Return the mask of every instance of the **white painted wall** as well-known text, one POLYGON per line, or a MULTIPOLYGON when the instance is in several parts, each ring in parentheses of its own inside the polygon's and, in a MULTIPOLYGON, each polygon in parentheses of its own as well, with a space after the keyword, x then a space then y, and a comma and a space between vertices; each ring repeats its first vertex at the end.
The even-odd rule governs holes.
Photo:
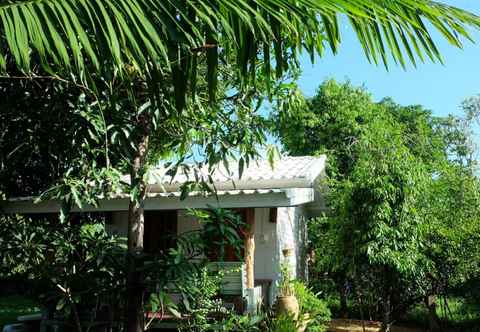
POLYGON ((276 223, 272 223, 269 221, 270 217, 270 208, 255 208, 255 254, 254 258, 255 264, 255 279, 267 279, 276 280, 278 273, 278 267, 276 266, 278 262, 278 258, 276 254, 277 250, 277 246, 276 223))
MULTIPOLYGON (((268 279, 275 280, 278 275, 278 268, 276 265, 278 261, 277 253, 276 228, 276 224, 269 221, 270 208, 256 208, 255 211, 255 266, 255 279, 268 279)), ((195 218, 188 215, 186 210, 178 210, 178 235, 187 232, 201 229, 201 226, 195 218)))
POLYGON ((305 248, 306 242, 306 212, 304 206, 298 206, 296 207, 286 207, 278 208, 277 217, 277 234, 278 238, 277 243, 278 251, 277 249, 278 263, 279 267, 284 260, 283 253, 283 249, 293 249, 294 255, 289 258, 289 264, 294 278, 304 278, 306 275, 305 248))
POLYGON ((307 220, 308 222, 307 213, 305 206, 300 206, 295 208, 295 226, 294 231, 296 262, 296 270, 297 278, 304 280, 307 280, 308 276, 307 251, 308 238, 307 235, 307 220))
MULTIPOLYGON (((286 248, 294 248, 294 255, 290 260, 291 269, 295 278, 304 278, 306 274, 305 249, 306 240, 305 221, 305 217, 306 209, 302 206, 296 207, 283 207, 277 208, 277 222, 272 224, 269 220, 269 208, 255 208, 255 279, 268 279, 273 280, 273 288, 271 293, 272 301, 275 296, 275 283, 280 277, 280 265, 283 260, 283 255, 282 250, 286 248)), ((108 225, 107 230, 113 234, 117 234, 121 236, 127 236, 128 212, 113 212, 112 224, 108 225)), ((201 226, 195 218, 188 215, 186 210, 178 210, 178 234, 201 229, 201 226)))
MULTIPOLYGON (((256 246, 255 253, 255 279, 266 279, 277 280, 279 273, 279 252, 277 240, 277 223, 270 223, 269 218, 270 208, 255 208, 255 242, 256 246)), ((128 212, 113 212, 112 224, 108 225, 107 230, 112 234, 117 234, 121 236, 127 236, 128 212)), ((178 235, 191 231, 201 230, 201 226, 195 218, 189 215, 186 210, 178 210, 178 235)))

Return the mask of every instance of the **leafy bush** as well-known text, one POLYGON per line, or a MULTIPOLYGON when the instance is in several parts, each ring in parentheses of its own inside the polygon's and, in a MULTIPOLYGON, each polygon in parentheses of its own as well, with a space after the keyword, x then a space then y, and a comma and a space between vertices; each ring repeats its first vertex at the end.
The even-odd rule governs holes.
POLYGON ((300 311, 300 317, 305 317, 305 315, 308 315, 309 319, 307 326, 307 330, 313 332, 317 332, 326 331, 327 324, 331 317, 331 313, 328 307, 326 302, 318 297, 311 289, 307 287, 301 282, 295 280, 294 285, 295 293, 299 303, 300 311))
POLYGON ((265 331, 266 329, 265 327, 266 323, 265 319, 266 315, 241 315, 230 312, 228 316, 216 327, 215 331, 233 331, 250 332, 265 331))
POLYGON ((245 229, 246 225, 243 221, 240 215, 231 210, 220 208, 211 208, 207 210, 193 209, 189 209, 189 214, 196 218, 202 226, 202 236, 205 248, 205 253, 210 260, 215 261, 222 261, 231 259, 238 260, 242 260, 242 252, 243 244, 242 229, 245 229), (228 257, 228 253, 229 249, 234 251, 234 257, 228 257))
POLYGON ((212 273, 206 266, 194 274, 181 285, 178 285, 182 296, 182 300, 179 308, 182 313, 186 313, 188 319, 182 320, 179 326, 179 331, 211 331, 221 318, 229 313, 224 307, 223 302, 218 297, 219 290, 223 275, 218 273, 212 273))
MULTIPOLYGON (((443 325, 445 326, 458 328, 471 325, 478 326, 480 319, 480 304, 470 303, 461 298, 448 298, 446 303, 444 297, 438 299, 438 304, 436 309, 438 317, 441 319, 443 325)), ((408 322, 414 323, 420 327, 428 328, 428 311, 424 303, 420 302, 412 306, 403 319, 408 322)))
POLYGON ((178 308, 187 318, 181 321, 178 327, 179 331, 193 331, 197 332, 210 331, 231 331, 254 332, 267 330, 267 326, 266 315, 244 315, 238 314, 234 311, 225 308, 224 303, 219 297, 220 285, 224 274, 218 271, 213 271, 207 267, 203 267, 191 276, 191 278, 178 287, 182 295, 182 300, 178 308))
POLYGON ((37 299, 39 305, 50 312, 60 314, 67 320, 76 320, 79 325, 78 316, 101 311, 99 302, 117 310, 117 314, 121 312, 122 295, 124 276, 123 271, 125 252, 122 239, 107 234, 102 216, 90 214, 69 222, 60 223, 56 220, 45 217, 31 218, 16 216, 1 216, 0 227, 5 231, 0 239, 0 278, 24 280, 31 286, 31 296, 37 299))
POLYGON ((268 331, 271 332, 291 332, 298 331, 299 327, 299 322, 293 317, 289 315, 280 315, 269 320, 268 325, 268 331))

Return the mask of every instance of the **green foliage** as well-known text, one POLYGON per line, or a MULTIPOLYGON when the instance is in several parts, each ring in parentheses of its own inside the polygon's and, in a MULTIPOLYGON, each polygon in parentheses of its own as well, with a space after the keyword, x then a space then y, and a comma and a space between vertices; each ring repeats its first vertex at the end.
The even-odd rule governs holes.
POLYGON ((211 269, 207 268, 201 268, 187 280, 178 287, 182 295, 182 299, 178 307, 179 311, 183 314, 184 319, 179 322, 179 331, 243 331, 247 332, 264 331, 266 327, 266 315, 262 314, 253 316, 235 313, 235 311, 225 308, 224 303, 219 297, 219 292, 223 274, 216 272, 212 273, 211 269))
MULTIPOLYGON (((454 297, 450 298, 441 298, 439 304, 436 309, 437 316, 449 327, 452 327, 462 331, 475 331, 475 328, 480 320, 479 309, 479 304, 467 301, 463 298, 457 298, 454 297)), ((419 326, 427 328, 428 327, 427 310, 424 305, 417 304, 408 311, 405 317, 406 320, 413 322, 419 326)))
POLYGON ((8 197, 31 196, 46 198, 58 198, 64 202, 64 213, 73 205, 82 206, 87 203, 95 205, 98 199, 109 192, 117 192, 120 179, 119 169, 110 166, 118 166, 119 157, 112 157, 105 140, 106 124, 103 112, 91 95, 76 86, 60 81, 45 79, 35 82, 24 79, 9 80, 4 78, 1 81, 1 98, 5 101, 2 113, 1 129, 4 134, 0 140, 2 146, 0 175, 1 179, 1 189, 8 197))
POLYGON ((14 62, 20 72, 33 73, 38 66, 50 74, 61 73, 64 78, 70 79, 70 73, 76 73, 80 82, 88 82, 97 72, 118 73, 123 77, 139 71, 152 76, 164 74, 166 69, 170 74, 169 80, 173 86, 178 108, 182 108, 188 87, 194 88, 198 70, 195 64, 205 60, 208 85, 213 101, 217 78, 216 74, 224 53, 228 53, 230 60, 235 63, 235 75, 244 84, 256 84, 251 68, 258 62, 263 63, 268 80, 279 76, 289 64, 289 54, 294 54, 293 62, 297 62, 299 51, 306 50, 312 59, 316 54, 323 55, 327 46, 336 54, 341 40, 339 15, 346 15, 369 61, 387 64, 390 57, 402 66, 408 61, 414 64, 427 58, 442 61, 441 56, 429 32, 436 29, 452 46, 462 47, 462 38, 470 38, 467 27, 479 27, 480 23, 477 16, 457 8, 427 0, 413 2, 405 1, 391 3, 378 0, 365 0, 354 2, 332 1, 326 3, 304 0, 291 3, 273 1, 223 1, 212 3, 204 0, 198 3, 173 2, 166 5, 156 1, 117 1, 105 3, 92 0, 81 1, 45 2, 21 0, 0 5, 1 36, 4 42, 0 56, 0 69, 6 72, 9 61, 14 62))
POLYGON ((72 219, 62 224, 55 218, 41 217, 37 218, 13 217, 2 216, 0 220, 0 226, 7 231, 0 240, 0 256, 2 260, 0 272, 0 277, 6 279, 14 277, 29 280, 33 294, 42 306, 64 314, 68 319, 85 310, 93 312, 99 310, 98 301, 102 298, 102 303, 111 305, 115 304, 115 308, 120 309, 122 301, 122 291, 124 287, 123 267, 125 255, 125 249, 120 240, 107 234, 102 223, 102 216, 91 215, 76 220, 72 219))
POLYGON ((357 160, 348 179, 332 190, 332 199, 340 204, 337 210, 341 219, 346 220, 350 219, 352 223, 348 227, 343 234, 362 234, 362 238, 353 237, 350 243, 354 251, 359 252, 367 257, 370 263, 389 266, 401 273, 408 273, 413 272, 419 259, 420 218, 415 204, 423 192, 424 179, 427 175, 422 168, 401 141, 403 133, 386 120, 372 123, 371 132, 365 135, 356 148, 357 160))
POLYGON ((237 314, 231 313, 221 322, 215 327, 215 331, 241 331, 250 332, 265 331, 265 315, 253 315, 255 316, 241 314, 237 314))
POLYGON ((217 316, 227 312, 218 296, 221 281, 223 277, 221 273, 213 273, 207 268, 203 268, 194 274, 178 287, 182 294, 182 301, 180 307, 181 312, 185 313, 187 318, 179 323, 179 331, 209 331, 216 324, 217 316))
POLYGON ((338 84, 333 81, 327 81, 319 88, 317 96, 307 102, 307 108, 295 110, 288 114, 278 114, 279 125, 277 130, 287 150, 294 154, 312 154, 327 153, 330 182, 329 202, 332 209, 331 222, 338 220, 337 227, 341 227, 340 238, 329 247, 334 250, 340 250, 352 260, 359 259, 351 255, 358 253, 374 264, 387 265, 401 272, 413 271, 418 258, 418 233, 416 209, 413 205, 422 191, 422 184, 426 175, 425 170, 417 162, 405 143, 407 138, 402 126, 397 124, 391 110, 384 104, 376 105, 364 90, 352 87, 348 84, 338 84))
POLYGON ((212 208, 207 210, 196 210, 190 209, 189 214, 193 216, 199 221, 202 226, 202 237, 207 256, 214 260, 224 261, 227 247, 234 248, 237 259, 241 261, 241 252, 243 245, 243 239, 241 233, 245 231, 246 224, 238 214, 230 210, 221 208, 212 208))
POLYGON ((300 313, 300 317, 307 317, 304 315, 308 315, 307 331, 316 332, 321 332, 325 331, 331 318, 331 313, 325 301, 319 298, 318 294, 316 294, 302 282, 296 281, 294 284, 295 291, 295 295, 299 303, 300 313))
POLYGON ((266 331, 273 332, 286 332, 297 331, 300 327, 300 322, 295 319, 291 316, 287 315, 282 315, 271 318, 268 322, 268 330, 266 331))
POLYGON ((425 198, 429 213, 429 222, 426 228, 425 243, 428 249, 427 256, 432 265, 429 274, 435 292, 445 292, 463 288, 464 295, 471 297, 474 293, 480 277, 480 267, 479 263, 480 251, 478 247, 480 227, 478 219, 478 204, 480 203, 479 188, 480 183, 472 180, 472 176, 463 168, 456 166, 444 168, 426 193, 425 198), (475 279, 477 283, 469 284, 464 284, 475 279))
POLYGON ((279 281, 277 287, 278 296, 292 296, 296 293, 295 292, 292 276, 291 269, 288 263, 284 262, 281 266, 281 276, 279 281))
POLYGON ((4 78, 0 80, 0 97, 2 101, 2 111, 0 115, 0 147, 0 190, 12 197, 39 195, 59 180, 66 173, 68 168, 76 164, 81 164, 81 159, 77 158, 79 154, 81 137, 88 137, 89 123, 76 111, 81 91, 64 83, 46 80, 36 83, 25 80, 8 80, 4 78))
POLYGON ((371 96, 362 88, 357 88, 348 84, 339 84, 333 80, 327 80, 319 87, 316 95, 311 99, 306 100, 305 106, 292 108, 289 112, 279 112, 275 113, 276 133, 280 137, 283 147, 292 155, 314 155, 324 153, 333 154, 334 158, 328 160, 330 166, 338 160, 343 163, 335 167, 346 171, 349 164, 348 160, 342 160, 348 158, 348 143, 352 143, 355 138, 362 132, 362 124, 373 115, 371 96))
MULTIPOLYGON (((74 115, 66 130, 69 134, 57 152, 45 152, 51 156, 42 161, 45 151, 32 159, 48 171, 53 168, 56 174, 28 187, 29 194, 36 195, 45 187, 50 188, 39 198, 60 200, 62 204, 59 236, 67 233, 69 216, 72 206, 96 205, 100 199, 126 195, 130 198, 132 210, 139 208, 137 220, 130 220, 131 226, 139 222, 146 194, 149 168, 160 160, 174 160, 169 166, 172 174, 190 169, 184 162, 201 159, 193 167, 195 177, 182 188, 182 199, 191 190, 211 191, 212 176, 201 171, 206 164, 210 173, 213 165, 227 161, 229 157, 239 157, 242 166, 258 155, 256 146, 266 141, 262 120, 257 113, 265 97, 281 97, 275 82, 298 68, 298 52, 305 48, 311 56, 323 53, 326 41, 335 53, 340 41, 338 14, 347 14, 370 60, 376 63, 381 59, 386 65, 388 57, 383 41, 387 42, 394 59, 405 65, 404 54, 415 64, 415 53, 422 61, 424 54, 433 60, 442 58, 422 20, 427 20, 454 46, 461 46, 461 37, 469 37, 464 26, 479 26, 479 18, 462 10, 428 1, 387 4, 383 1, 362 1, 358 3, 298 1, 294 3, 230 1, 172 2, 127 0, 103 2, 95 0, 75 1, 42 1, 20 0, 0 4, 0 15, 2 43, 0 49, 0 69, 12 80, 26 81, 32 76, 35 83, 60 82, 68 87, 54 98, 60 102, 54 109, 62 109, 65 101, 74 115), (62 164, 52 168, 51 162, 62 164), (129 174, 129 181, 120 175, 129 174), (62 92, 69 96, 62 100, 62 92), (70 88, 75 90, 69 97, 70 88)), ((65 284, 77 281, 79 266, 108 278, 112 277, 99 265, 95 267, 83 244, 92 242, 86 230, 75 234, 88 237, 76 241, 70 236, 51 242, 59 249, 54 263, 64 266, 65 284), (74 254, 78 245, 88 264, 83 265, 74 254)), ((168 279, 186 275, 190 268, 183 250, 178 248, 160 259, 168 279)), ((44 259, 40 247, 27 242, 27 247, 33 254, 28 263, 16 265, 17 273, 38 273, 32 268, 44 259)), ((13 157, 18 161, 8 166, 16 167, 21 156, 13 156, 31 135, 27 134, 10 143, 6 156, 2 150, 2 162, 13 157)), ((71 293, 70 288, 48 277, 48 271, 40 269, 46 280, 54 281, 73 308, 78 301, 71 293)), ((44 246, 51 234, 47 231, 38 240, 44 246)), ((114 247, 106 240, 97 242, 109 250, 114 247)), ((25 104, 11 106, 16 111, 25 112, 25 104)), ((31 121, 29 112, 19 123, 31 121)), ((34 147, 45 137, 34 137, 34 147)), ((10 174, 8 169, 2 169, 3 174, 10 174)))
MULTIPOLYGON (((83 315, 100 310, 97 303, 108 304, 117 314, 121 314, 124 307, 125 271, 126 250, 123 239, 118 239, 107 234, 103 225, 101 215, 78 215, 64 223, 59 223, 57 218, 46 218, 2 217, 0 226, 8 232, 0 240, 0 255, 2 259, 0 278, 28 279, 35 290, 34 296, 40 299, 41 305, 63 314, 67 319, 73 319, 75 312, 83 315)), ((231 317, 231 313, 223 307, 223 303, 218 296, 223 273, 212 270, 202 256, 204 251, 202 235, 200 232, 190 232, 177 239, 176 246, 164 255, 159 256, 143 255, 137 259, 144 264, 139 268, 144 275, 144 286, 149 295, 144 308, 149 312, 168 313, 189 318, 182 325, 186 330, 199 331, 209 330, 226 317, 231 317), (172 293, 181 296, 180 304, 176 304, 171 297, 172 293)), ((234 216, 224 211, 222 213, 234 216)))
POLYGON ((454 117, 437 118, 420 106, 401 106, 388 99, 375 104, 366 90, 330 80, 323 83, 314 97, 306 101, 305 107, 293 108, 288 112, 275 114, 276 130, 286 150, 294 155, 327 153, 328 192, 327 203, 330 209, 324 216, 309 223, 309 235, 316 256, 312 268, 314 283, 320 289, 353 298, 360 308, 367 309, 370 317, 380 315, 378 308, 387 301, 391 304, 395 315, 400 316, 411 306, 428 294, 451 292, 459 285, 478 281, 478 235, 480 224, 478 213, 478 182, 474 169, 471 122, 475 113, 474 103, 469 101, 466 118, 454 117))

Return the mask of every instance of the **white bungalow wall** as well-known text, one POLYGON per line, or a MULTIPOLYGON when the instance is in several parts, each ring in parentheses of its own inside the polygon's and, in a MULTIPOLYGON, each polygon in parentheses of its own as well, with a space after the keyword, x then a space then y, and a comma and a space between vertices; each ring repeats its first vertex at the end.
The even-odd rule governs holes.
POLYGON ((263 279, 276 280, 278 273, 278 256, 276 255, 277 247, 277 243, 276 224, 271 222, 270 221, 270 208, 255 208, 255 246, 254 267, 255 279, 263 279))
MULTIPOLYGON (((269 208, 255 208, 255 241, 256 245, 255 254, 255 279, 264 279, 277 280, 279 273, 279 250, 277 247, 277 235, 276 237, 277 224, 269 222, 269 208)), ((127 236, 128 212, 124 211, 112 212, 112 222, 106 227, 109 233, 125 237, 127 236)), ((201 229, 201 226, 195 218, 189 215, 186 210, 178 210, 178 217, 177 232, 179 235, 187 232, 201 229)))
MULTIPOLYGON (((269 221, 269 208, 255 208, 255 246, 255 279, 266 279, 275 280, 278 275, 278 258, 276 244, 277 246, 276 235, 276 224, 269 221)), ((188 215, 185 210, 178 210, 178 234, 201 229, 201 226, 196 219, 188 215)))
MULTIPOLYGON (((291 248, 294 250, 294 254, 288 261, 294 278, 304 279, 307 277, 306 250, 307 239, 306 226, 306 209, 302 206, 295 207, 285 207, 277 208, 277 214, 276 223, 270 222, 270 208, 255 208, 255 265, 254 269, 255 279, 263 279, 272 280, 272 289, 270 303, 272 303, 276 295, 276 283, 280 278, 280 264, 284 261, 282 249, 291 248)), ((195 218, 187 215, 186 211, 180 210, 178 218, 178 234, 190 231, 201 229, 201 226, 195 218)))
POLYGON ((294 253, 292 257, 289 257, 287 262, 290 267, 293 278, 305 279, 307 276, 306 251, 307 238, 306 237, 306 212, 304 206, 298 206, 296 207, 283 207, 277 209, 277 238, 278 236, 277 247, 278 265, 284 262, 283 251, 285 249, 293 249, 294 253))
MULTIPOLYGON (((305 217, 305 209, 302 205, 295 207, 283 207, 277 208, 277 219, 275 224, 269 221, 270 208, 255 208, 255 279, 267 279, 273 281, 273 292, 271 292, 272 300, 275 295, 275 283, 280 277, 280 264, 283 260, 282 249, 291 248, 294 250, 294 255, 289 259, 289 263, 293 276, 297 278, 302 278, 306 277, 305 245, 306 244, 305 217)), ((108 226, 107 230, 112 234, 115 234, 127 237, 128 212, 124 211, 112 212, 112 222, 108 226)), ((195 218, 188 215, 186 210, 178 210, 178 234, 201 229, 201 226, 195 218)))
MULTIPOLYGON (((269 303, 273 303, 275 296, 275 285, 280 276, 280 268, 279 259, 280 259, 277 233, 278 223, 274 223, 270 222, 270 208, 255 208, 255 245, 254 268, 254 279, 272 280, 272 291, 269 292, 269 303)), ((178 234, 201 229, 201 226, 196 219, 188 215, 185 210, 178 210, 178 234)))

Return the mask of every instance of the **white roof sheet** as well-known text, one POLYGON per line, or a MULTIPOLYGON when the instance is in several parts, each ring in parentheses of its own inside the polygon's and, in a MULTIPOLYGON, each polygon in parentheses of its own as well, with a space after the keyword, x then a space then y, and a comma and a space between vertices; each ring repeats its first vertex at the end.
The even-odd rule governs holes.
MULTIPOLYGON (((290 157, 284 157, 275 161, 273 166, 266 160, 255 160, 250 162, 248 166, 245 166, 240 178, 238 161, 233 161, 228 163, 228 168, 221 164, 214 167, 211 174, 214 185, 217 190, 263 189, 284 188, 312 187, 316 179, 324 172, 325 166, 325 155, 317 157, 310 156, 290 157)), ((149 181, 152 191, 157 192, 176 192, 182 184, 188 181, 195 181, 197 176, 207 179, 209 172, 206 165, 201 168, 195 169, 180 169, 173 177, 168 174, 168 169, 163 168, 159 168, 153 171, 149 181)))

